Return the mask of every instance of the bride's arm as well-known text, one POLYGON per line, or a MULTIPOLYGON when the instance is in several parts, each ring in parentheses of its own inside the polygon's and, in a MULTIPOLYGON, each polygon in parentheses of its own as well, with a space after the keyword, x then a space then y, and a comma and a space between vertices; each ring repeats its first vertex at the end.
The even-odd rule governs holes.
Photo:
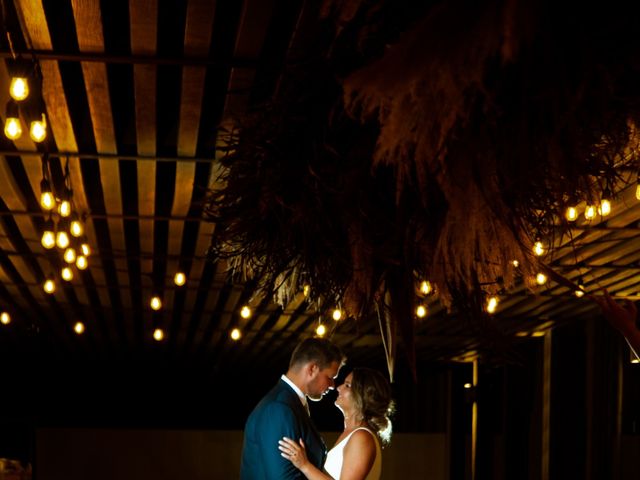
POLYGON ((291 439, 284 437, 279 442, 279 446, 278 447, 281 452, 281 456, 292 462, 292 464, 302 472, 308 480, 333 480, 333 478, 320 470, 311 463, 307 458, 304 443, 302 439, 297 443, 291 439))

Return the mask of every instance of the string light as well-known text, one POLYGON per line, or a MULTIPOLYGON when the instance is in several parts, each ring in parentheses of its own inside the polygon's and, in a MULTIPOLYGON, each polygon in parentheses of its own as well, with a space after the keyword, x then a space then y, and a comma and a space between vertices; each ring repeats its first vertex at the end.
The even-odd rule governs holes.
POLYGON ((425 306, 421 304, 416 307, 416 316, 419 318, 424 318, 427 314, 427 310, 425 306))
POLYGON ((61 271, 61 277, 66 281, 71 281, 73 278, 73 272, 70 267, 66 266, 61 271))
POLYGON ((566 209, 565 216, 566 219, 571 222, 577 220, 578 216, 578 211, 576 207, 575 206, 571 206, 566 209))
POLYGON ((332 317, 334 321, 339 321, 342 317, 342 311, 338 308, 337 308, 333 310, 332 317))
POLYGON ((182 272, 179 271, 175 274, 174 279, 174 284, 178 286, 183 286, 186 282, 186 275, 182 272))
POLYGON ((42 113, 41 118, 34 120, 30 123, 30 129, 29 131, 30 137, 34 142, 39 143, 43 142, 46 138, 47 134, 47 126, 46 117, 42 113))
POLYGON ((164 333, 162 329, 160 328, 156 328, 153 333, 153 337, 157 342, 162 341, 164 338, 164 333))
POLYGON ((79 335, 83 334, 85 330, 85 326, 82 322, 78 321, 74 326, 74 331, 79 335))
POLYGON ((432 291, 432 287, 431 283, 427 280, 425 280, 421 282, 420 287, 420 292, 425 295, 429 295, 432 291))
POLYGON ((326 333, 326 327, 321 322, 317 327, 315 331, 316 335, 320 337, 323 337, 326 333))
POLYGON ((237 341, 242 337, 240 329, 236 328, 235 328, 231 331, 230 336, 230 338, 235 341, 237 341))
POLYGON ((76 267, 80 270, 84 270, 88 267, 88 263, 87 258, 83 255, 79 255, 76 259, 76 267))
POLYGON ((48 294, 52 294, 56 291, 56 286, 55 281, 51 279, 48 279, 44 282, 43 287, 44 291, 48 294))
POLYGON ((65 251, 63 257, 66 263, 71 264, 75 263, 76 261, 76 252, 74 248, 70 246, 65 251))
POLYGON ((493 314, 496 310, 499 302, 498 303, 498 298, 494 296, 492 296, 487 299, 486 310, 489 314, 493 314))
POLYGON ((544 255, 545 251, 545 249, 543 243, 539 240, 535 242, 533 249, 534 253, 536 256, 540 256, 544 255))
POLYGON ((56 243, 53 220, 50 219, 45 221, 44 226, 44 231, 42 236, 41 241, 42 246, 46 249, 52 249, 56 243))
POLYGON ((9 90, 10 95, 14 100, 19 101, 25 100, 29 94, 29 85, 28 81, 26 77, 13 77, 11 80, 9 90))
POLYGON ((246 319, 250 318, 250 317, 252 313, 250 307, 246 305, 244 305, 241 309, 240 314, 242 318, 246 319))
POLYGON ((4 311, 0 313, 0 323, 4 324, 2 325, 7 325, 11 322, 11 318, 9 313, 5 311, 4 311))
POLYGON ((587 205, 585 209, 585 214, 584 212, 585 219, 590 220, 594 218, 596 214, 596 208, 592 205, 587 205))
POLYGON ((157 311, 161 309, 162 307, 162 302, 159 296, 153 296, 150 300, 150 306, 152 310, 157 311))
POLYGON ((538 273, 536 276, 536 283, 539 285, 544 285, 547 281, 547 276, 543 273, 538 273))

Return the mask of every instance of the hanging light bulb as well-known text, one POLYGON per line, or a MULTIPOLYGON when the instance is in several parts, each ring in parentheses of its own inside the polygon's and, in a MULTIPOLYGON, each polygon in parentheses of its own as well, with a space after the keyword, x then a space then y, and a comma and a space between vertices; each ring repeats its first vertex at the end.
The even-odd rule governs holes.
POLYGON ((536 276, 536 283, 539 285, 543 285, 545 284, 547 280, 547 276, 546 275, 542 273, 538 273, 536 276))
POLYGON ((235 341, 238 341, 241 337, 241 333, 240 329, 236 328, 235 328, 231 331, 230 336, 230 338, 235 341))
POLYGON ((432 286, 430 282, 427 280, 425 280, 421 282, 420 287, 420 292, 425 295, 426 295, 430 294, 432 290, 432 286))
POLYGON ((11 80, 9 90, 10 95, 14 100, 19 101, 25 100, 29 94, 29 83, 27 77, 18 76, 14 76, 11 80))
POLYGON ((6 107, 5 124, 4 131, 5 135, 8 139, 13 140, 17 139, 21 136, 22 132, 22 128, 21 123, 19 117, 19 113, 17 104, 13 101, 9 101, 6 107))
POLYGON ((603 192, 599 207, 598 208, 598 212, 602 217, 609 215, 611 212, 611 193, 609 188, 605 188, 603 192))
POLYGON ((40 119, 34 120, 30 123, 30 137, 34 142, 39 143, 45 140, 47 133, 47 124, 45 116, 43 112, 40 119))
POLYGON ((427 310, 425 306, 423 305, 418 305, 416 308, 416 316, 419 318, 424 318, 427 314, 427 310))
POLYGON ((58 208, 58 212, 61 217, 69 217, 71 214, 71 204, 69 200, 68 199, 64 199, 59 203, 58 208))
POLYGON ((153 333, 153 337, 157 342, 162 341, 164 337, 164 333, 162 329, 160 328, 156 328, 153 333))
POLYGON ((55 240, 55 236, 53 220, 50 218, 44 222, 44 229, 41 241, 42 246, 46 249, 50 249, 54 247, 56 243, 55 240))
POLYGON ((334 321, 339 321, 342 317, 342 312, 339 308, 335 308, 332 313, 332 317, 334 321))
POLYGON ((67 266, 65 266, 61 271, 61 277, 66 281, 71 281, 73 278, 73 272, 71 268, 67 266))
POLYGON ((585 209, 585 214, 584 212, 585 219, 590 220, 594 218, 596 214, 596 210, 595 206, 591 205, 587 205, 585 209))
POLYGON ((46 280, 43 285, 43 288, 45 292, 49 294, 53 294, 54 293, 56 289, 56 285, 53 279, 47 279, 46 280))
POLYGON ((88 263, 87 258, 83 255, 78 255, 76 259, 76 267, 80 270, 84 270, 88 267, 88 263))
POLYGON ((4 324, 2 325, 7 325, 11 322, 11 318, 8 312, 3 311, 3 312, 0 313, 0 323, 4 324))
POLYGON ((303 286, 303 295, 304 297, 308 297, 310 293, 310 285, 307 284, 303 286))
POLYGON ((72 216, 71 214, 70 231, 71 235, 77 238, 82 236, 84 233, 84 227, 82 223, 77 214, 77 213, 73 212, 72 216))
POLYGON ((79 335, 83 334, 85 330, 85 326, 82 322, 78 321, 74 326, 74 331, 79 335))
POLYGON ((244 305, 241 309, 241 310, 240 314, 242 318, 248 319, 250 317, 252 313, 250 307, 246 305, 244 305))
POLYGON ((326 328, 321 322, 316 329, 315 332, 317 336, 322 337, 326 334, 326 328))
POLYGON ((584 297, 585 293, 585 289, 582 278, 579 278, 577 285, 578 288, 574 291, 575 296, 578 298, 584 297))
POLYGON ((186 275, 182 272, 178 271, 175 275, 174 277, 174 281, 175 285, 179 286, 183 286, 186 282, 186 275))
POLYGON ((578 211, 576 207, 574 206, 570 206, 566 208, 565 216, 566 220, 572 222, 578 219, 578 211))
POLYGON ((515 268, 518 268, 519 266, 519 261, 517 260, 512 260, 511 263, 515 268))
POLYGON ((155 311, 159 311, 162 307, 162 302, 159 296, 153 296, 150 301, 150 307, 155 311))
POLYGON ((77 255, 75 250, 72 246, 68 246, 65 250, 63 257, 66 263, 71 264, 76 262, 77 255))
POLYGON ((81 245, 81 251, 84 256, 87 257, 90 255, 91 251, 89 245, 85 240, 81 245))
POLYGON ((535 255, 540 256, 544 255, 545 251, 545 249, 543 243, 539 240, 535 242, 533 249, 535 255))
POLYGON ((496 310, 499 302, 497 297, 496 296, 492 296, 487 299, 486 307, 486 311, 490 314, 494 314, 496 310))
POLYGON ((58 223, 57 227, 56 240, 56 245, 61 249, 65 249, 69 246, 70 242, 69 235, 66 230, 67 224, 65 219, 61 219, 58 223))
POLYGON ((51 211, 55 205, 55 199, 53 195, 49 181, 45 179, 43 179, 40 184, 41 193, 40 196, 40 204, 43 209, 47 211, 51 211))

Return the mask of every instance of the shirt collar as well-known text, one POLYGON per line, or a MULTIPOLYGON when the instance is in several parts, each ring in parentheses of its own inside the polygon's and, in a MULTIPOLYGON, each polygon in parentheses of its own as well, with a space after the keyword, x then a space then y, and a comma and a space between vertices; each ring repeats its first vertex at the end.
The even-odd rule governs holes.
POLYGON ((303 405, 306 406, 307 404, 306 396, 287 376, 283 374, 280 378, 289 385, 299 397, 303 405))

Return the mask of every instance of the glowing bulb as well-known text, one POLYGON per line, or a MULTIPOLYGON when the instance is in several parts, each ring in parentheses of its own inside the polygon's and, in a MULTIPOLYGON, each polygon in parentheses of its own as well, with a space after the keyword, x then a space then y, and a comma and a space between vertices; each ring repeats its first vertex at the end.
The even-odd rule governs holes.
POLYGON ((75 263, 76 259, 76 252, 74 248, 72 247, 68 247, 65 251, 63 257, 66 263, 75 263))
POLYGON ((235 340, 233 341, 238 341, 241 337, 241 332, 238 328, 234 328, 231 332, 230 335, 231 339, 235 340))
POLYGON ((247 319, 251 316, 252 313, 250 308, 246 305, 242 307, 240 313, 241 317, 247 319))
POLYGON ((430 282, 426 280, 424 281, 422 281, 420 287, 420 292, 425 295, 428 295, 432 290, 432 286, 430 282))
POLYGON ((164 337, 164 333, 162 329, 158 328, 156 328, 153 333, 153 338, 157 341, 162 341, 164 337))
POLYGON ((326 334, 326 328, 323 324, 319 324, 315 331, 317 336, 322 337, 326 334))
POLYGON ((162 307, 162 303, 161 299, 157 296, 153 296, 150 301, 150 307, 155 311, 159 311, 162 307))
POLYGON ((64 230, 59 230, 56 235, 56 245, 61 249, 65 249, 69 246, 70 242, 69 237, 66 231, 64 230))
POLYGON ((579 289, 578 289, 574 291, 575 296, 578 298, 580 298, 584 296, 585 292, 583 290, 579 289))
POLYGON ((336 308, 333 312, 332 315, 332 317, 334 321, 338 321, 342 318, 342 314, 341 310, 336 308))
POLYGON ((55 235, 53 231, 47 230, 45 230, 41 239, 41 242, 42 246, 46 249, 50 249, 54 247, 56 243, 55 239, 55 235))
POLYGON ((5 135, 8 139, 13 140, 20 138, 22 133, 22 129, 19 118, 6 118, 4 131, 5 135))
POLYGON ((416 313, 417 317, 422 318, 424 318, 426 315, 427 314, 427 310, 425 306, 423 305, 418 305, 416 309, 416 313))
POLYGON ((44 283, 43 288, 46 293, 51 294, 55 292, 56 287, 55 282, 51 279, 47 279, 44 283))
POLYGON ((61 277, 66 281, 71 281, 73 278, 73 272, 71 268, 67 266, 68 267, 64 267, 61 271, 61 277))
POLYGON ((67 200, 63 200, 58 206, 58 212, 61 217, 68 217, 71 213, 71 205, 69 201, 67 200))
POLYGON ((533 252, 534 250, 535 255, 540 256, 544 255, 545 251, 543 244, 541 241, 536 241, 534 245, 533 252))
POLYGON ((606 199, 602 199, 599 207, 598 208, 598 213, 603 216, 608 216, 611 212, 611 203, 610 201, 606 199))
POLYGON ((594 218, 596 214, 596 208, 592 205, 587 205, 585 209, 585 214, 584 212, 585 219, 590 220, 594 218))
POLYGON ((486 311, 491 314, 492 314, 496 311, 498 304, 498 298, 494 296, 488 298, 487 302, 486 311))
POLYGON ((0 323, 4 324, 2 325, 7 325, 10 323, 11 319, 10 315, 6 312, 2 312, 0 315, 0 323))
POLYGON ((517 268, 519 267, 519 262, 518 260, 514 260, 511 262, 514 267, 517 268))
POLYGON ((565 218, 569 221, 575 221, 578 217, 578 211, 576 207, 570 206, 572 207, 568 207, 565 214, 565 218))
POLYGON ((472 384, 470 383, 465 383, 464 386, 465 389, 470 389, 472 386, 472 384))
POLYGON ((88 262, 86 257, 82 255, 78 255, 76 259, 76 267, 80 270, 85 270, 88 266, 88 262))
POLYGON ((539 285, 543 285, 545 284, 547 280, 547 276, 546 275, 542 273, 538 273, 536 276, 536 283, 539 285))
POLYGON ((174 281, 175 285, 179 286, 183 286, 186 282, 186 275, 182 272, 177 272, 174 277, 174 281))
POLYGON ((304 297, 308 297, 310 293, 310 285, 304 285, 303 288, 303 295, 304 297))
POLYGON ((46 120, 44 114, 42 114, 42 120, 35 120, 31 122, 30 127, 30 137, 34 142, 39 143, 45 140, 47 132, 46 120))
POLYGON ((82 236, 84 232, 84 229, 81 221, 77 219, 75 219, 71 221, 70 226, 70 231, 71 235, 77 238, 78 237, 82 236))
POLYGON ((55 204, 55 200, 53 195, 51 191, 42 191, 41 194, 40 199, 40 203, 42 208, 47 211, 51 211, 54 208, 55 204))
POLYGON ((85 327, 83 323, 81 322, 76 322, 76 323, 74 326, 74 331, 79 335, 80 335, 85 332, 85 327))
POLYGON ((87 257, 90 255, 91 251, 89 246, 86 242, 81 244, 81 251, 84 256, 87 257))
POLYGON ((27 78, 23 77, 13 77, 10 83, 9 91, 10 95, 13 99, 17 101, 21 101, 27 98, 29 94, 29 87, 27 78))

